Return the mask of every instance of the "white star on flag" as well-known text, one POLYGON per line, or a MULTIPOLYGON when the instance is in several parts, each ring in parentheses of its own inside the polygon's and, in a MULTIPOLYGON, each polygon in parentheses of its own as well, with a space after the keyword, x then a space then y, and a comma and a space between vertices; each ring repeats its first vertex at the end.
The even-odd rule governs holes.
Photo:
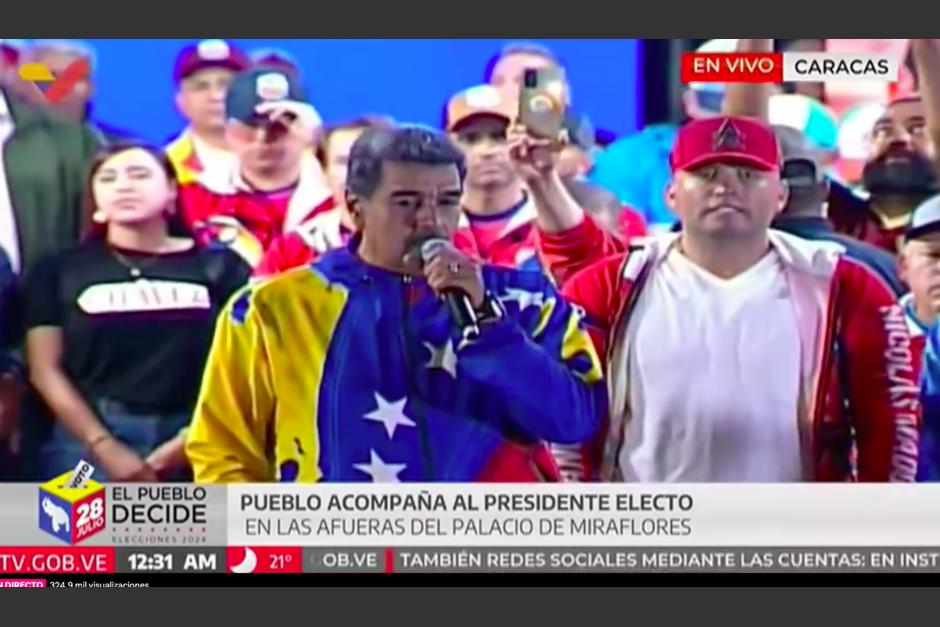
POLYGON ((354 464, 353 468, 370 475, 374 483, 399 483, 401 482, 397 475, 406 468, 407 464, 386 464, 379 456, 374 449, 370 449, 370 464, 354 464))
POLYGON ((501 302, 517 302, 521 312, 534 305, 541 307, 544 302, 543 294, 531 292, 516 288, 506 288, 506 296, 500 296, 501 302))
POLYGON ((364 419, 382 423, 385 427, 390 439, 393 439, 397 426, 406 426, 413 427, 417 425, 404 414, 404 407, 407 401, 407 397, 391 403, 386 400, 377 392, 374 394, 376 403, 376 409, 364 416, 364 419))
POLYGON ((424 345, 431 353, 430 359, 426 365, 427 368, 439 368, 444 370, 449 373, 451 377, 456 378, 457 356, 450 341, 446 340, 443 346, 438 347, 426 341, 424 345))

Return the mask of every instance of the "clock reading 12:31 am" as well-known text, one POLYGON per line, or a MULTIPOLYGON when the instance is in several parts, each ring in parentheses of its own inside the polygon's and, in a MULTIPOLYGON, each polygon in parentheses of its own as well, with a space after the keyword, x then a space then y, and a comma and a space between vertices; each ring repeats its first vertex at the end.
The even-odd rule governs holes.
POLYGON ((128 555, 128 560, 132 570, 137 571, 157 571, 172 570, 172 554, 149 554, 140 553, 128 555))

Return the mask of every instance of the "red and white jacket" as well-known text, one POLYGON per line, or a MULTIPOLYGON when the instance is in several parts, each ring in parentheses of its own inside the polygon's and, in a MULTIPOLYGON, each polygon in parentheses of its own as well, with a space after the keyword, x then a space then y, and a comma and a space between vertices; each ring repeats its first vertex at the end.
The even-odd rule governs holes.
POLYGON ((180 199, 184 220, 204 245, 215 240, 234 249, 253 267, 259 264, 266 249, 279 235, 293 231, 307 220, 334 207, 334 199, 319 164, 313 155, 304 154, 298 185, 287 202, 273 202, 264 194, 256 192, 244 181, 236 165, 224 171, 207 171, 202 173, 195 182, 180 185, 180 199))
POLYGON ((345 227, 342 220, 342 207, 337 206, 318 213, 291 232, 277 236, 268 248, 259 264, 255 267, 254 276, 259 277, 272 276, 288 270, 310 264, 318 257, 329 250, 345 245, 354 233, 345 227))
MULTIPOLYGON (((798 417, 806 480, 824 481, 914 481, 916 473, 921 409, 911 339, 904 312, 888 288, 875 273, 842 255, 840 246, 826 242, 812 242, 771 230, 770 241, 783 263, 801 335, 804 374, 798 417)), ((564 477, 621 481, 619 458, 626 428, 631 419, 629 403, 629 374, 621 367, 627 329, 632 310, 648 278, 676 242, 678 233, 652 238, 628 251, 588 219, 564 233, 540 236, 542 256, 569 300, 583 307, 598 352, 606 357, 610 406, 609 419, 598 440, 557 455, 564 477)))
POLYGON ((458 228, 454 236, 454 244, 459 250, 493 265, 515 268, 521 268, 529 264, 538 264, 538 231, 535 225, 536 211, 531 199, 527 197, 523 204, 511 217, 503 229, 497 242, 492 245, 486 256, 481 253, 471 227, 470 221, 465 212, 461 213, 458 224, 458 228))

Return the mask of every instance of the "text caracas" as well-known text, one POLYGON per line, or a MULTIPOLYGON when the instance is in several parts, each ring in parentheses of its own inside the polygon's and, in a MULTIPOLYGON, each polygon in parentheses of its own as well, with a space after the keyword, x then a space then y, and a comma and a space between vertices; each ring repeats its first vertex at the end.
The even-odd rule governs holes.
POLYGON ((794 66, 795 72, 800 75, 823 75, 835 78, 872 77, 888 76, 891 71, 890 63, 885 59, 798 59, 794 66))

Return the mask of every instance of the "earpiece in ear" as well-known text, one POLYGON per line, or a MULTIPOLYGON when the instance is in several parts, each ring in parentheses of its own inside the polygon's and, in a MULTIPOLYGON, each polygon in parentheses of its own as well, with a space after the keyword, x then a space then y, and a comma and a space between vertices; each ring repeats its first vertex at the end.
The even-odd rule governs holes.
POLYGON ((101 210, 97 210, 92 214, 92 219, 95 223, 102 224, 107 223, 107 217, 105 213, 101 210))

